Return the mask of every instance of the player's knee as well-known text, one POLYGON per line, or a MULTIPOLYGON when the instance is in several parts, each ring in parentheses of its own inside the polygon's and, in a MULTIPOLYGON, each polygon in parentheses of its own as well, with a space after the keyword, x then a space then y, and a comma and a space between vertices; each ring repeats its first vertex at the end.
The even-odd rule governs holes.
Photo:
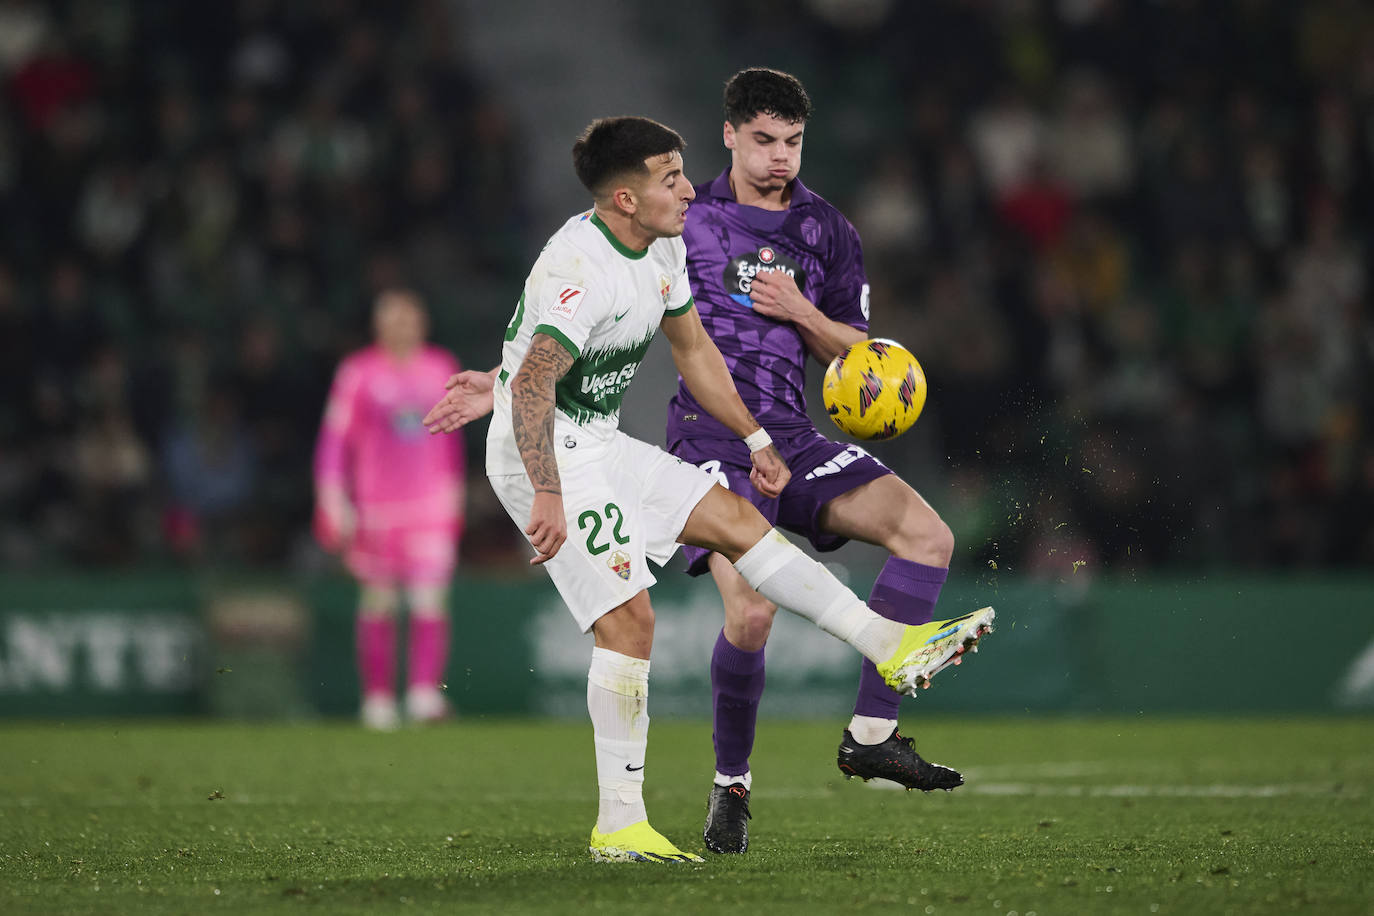
POLYGON ((646 593, 642 592, 634 598, 598 618, 592 627, 595 643, 599 647, 637 658, 648 658, 653 639, 655 615, 646 593))
POLYGON ((430 618, 444 616, 447 612, 446 600, 447 586, 443 584, 414 584, 407 587, 407 602, 410 613, 415 616, 430 618))
POLYGON ((721 537, 727 549, 721 552, 728 556, 735 554, 734 560, 741 556, 761 540, 773 527, 752 503, 742 497, 735 496, 731 501, 729 511, 721 519, 721 537))
POLYGON ((948 524, 937 516, 930 537, 930 544, 929 549, 935 562, 927 564, 937 566, 948 567, 953 557, 955 542, 954 535, 948 524))
POLYGON ((358 609, 360 614, 367 616, 390 616, 396 613, 399 603, 399 595, 396 587, 385 585, 367 584, 362 587, 360 595, 358 609))
POLYGON ((886 545, 891 553, 901 558, 931 566, 948 567, 953 556, 955 541, 952 529, 937 515, 932 511, 910 519, 899 528, 891 542, 886 545))
POLYGON ((716 552, 734 562, 767 534, 772 527, 755 506, 742 497, 718 486, 712 489, 692 513, 683 532, 683 541, 716 552))
POLYGON ((755 600, 750 600, 740 605, 732 611, 731 631, 727 636, 734 645, 746 651, 757 651, 762 648, 768 639, 776 612, 776 605, 760 596, 755 600))
POLYGON ((625 620, 629 629, 636 634, 652 636, 655 623, 655 613, 649 601, 632 601, 624 607, 625 620))

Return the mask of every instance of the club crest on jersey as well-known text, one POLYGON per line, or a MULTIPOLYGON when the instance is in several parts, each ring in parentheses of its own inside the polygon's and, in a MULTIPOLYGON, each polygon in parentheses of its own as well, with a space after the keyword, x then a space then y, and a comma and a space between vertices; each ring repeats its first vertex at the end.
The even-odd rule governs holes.
POLYGON ((671 284, 669 278, 666 274, 660 274, 658 278, 661 297, 666 307, 671 289, 671 284))
POLYGON ((424 433, 425 428, 421 421, 423 414, 419 409, 411 407, 397 409, 390 414, 390 424, 393 431, 399 439, 415 439, 421 437, 424 433))
POLYGON ((631 574, 631 561, 628 555, 621 551, 617 550, 607 559, 607 565, 622 579, 628 581, 631 574))
POLYGON ((821 228, 819 223, 814 217, 808 216, 802 223, 800 227, 800 231, 803 238, 810 247, 815 248, 820 240, 821 228))
POLYGON ((578 286, 567 284, 560 288, 551 305, 549 311, 550 315, 556 315, 569 320, 573 319, 585 295, 586 290, 578 286))

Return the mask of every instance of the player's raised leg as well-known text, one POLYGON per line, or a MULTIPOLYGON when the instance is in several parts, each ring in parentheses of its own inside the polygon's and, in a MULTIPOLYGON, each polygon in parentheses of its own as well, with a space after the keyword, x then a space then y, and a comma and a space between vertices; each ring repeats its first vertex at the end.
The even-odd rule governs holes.
POLYGON ((730 560, 749 585, 772 602, 815 623, 826 632, 846 642, 875 663, 887 686, 900 693, 912 694, 990 631, 994 613, 990 607, 958 619, 913 626, 901 624, 878 615, 820 564, 806 555, 765 520, 751 503, 716 485, 696 504, 678 540, 713 550, 730 560))
MULTIPOLYGON (((929 624, 947 574, 954 547, 953 534, 936 512, 915 490, 891 473, 871 480, 828 501, 820 515, 820 527, 830 533, 883 546, 891 553, 875 581, 867 604, 883 617, 907 624, 929 624)), ((924 760, 916 751, 912 739, 898 732, 899 697, 889 689, 871 661, 863 658, 854 715, 839 744, 836 763, 847 777, 888 779, 914 790, 952 789, 964 783, 956 770, 924 760)))
POLYGON ((599 618, 591 627, 596 640, 588 677, 587 705, 593 728, 599 796, 598 817, 589 842, 589 850, 596 861, 625 862, 703 861, 697 856, 681 851, 649 825, 643 797, 648 727, 648 686, 654 617, 647 591, 640 591, 629 601, 599 618))

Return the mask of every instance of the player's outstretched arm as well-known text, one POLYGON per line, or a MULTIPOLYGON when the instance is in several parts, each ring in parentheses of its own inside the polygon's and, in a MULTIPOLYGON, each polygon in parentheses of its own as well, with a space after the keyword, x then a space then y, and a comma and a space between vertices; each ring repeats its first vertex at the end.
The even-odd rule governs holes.
POLYGON ((769 497, 778 497, 790 478, 790 472, 778 451, 741 399, 722 356, 703 328, 698 314, 694 307, 680 316, 664 316, 661 326, 670 343, 675 365, 692 394, 712 416, 749 443, 754 461, 751 480, 759 491, 769 497))
POLYGON ((499 366, 487 371, 466 370, 451 376, 445 385, 446 393, 423 418, 422 423, 431 434, 454 432, 461 427, 490 413, 493 405, 493 391, 499 366))
POLYGON ((511 381, 513 434, 534 491, 530 522, 525 531, 537 552, 530 564, 540 564, 555 556, 568 536, 563 508, 561 482, 553 442, 556 384, 572 366, 575 357, 559 342, 544 333, 535 333, 521 366, 511 381))

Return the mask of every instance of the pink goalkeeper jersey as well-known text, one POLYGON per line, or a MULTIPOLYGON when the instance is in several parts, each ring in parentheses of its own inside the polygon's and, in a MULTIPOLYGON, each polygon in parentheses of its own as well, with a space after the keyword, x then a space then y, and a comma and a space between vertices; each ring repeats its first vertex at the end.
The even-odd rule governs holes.
POLYGON ((450 526, 455 532, 461 528, 463 484, 466 475, 463 441, 460 435, 430 435, 420 420, 444 392, 444 383, 460 368, 456 359, 444 349, 427 344, 402 364, 376 344, 351 354, 342 362, 333 381, 316 450, 314 468, 316 486, 341 485, 356 508, 360 529, 450 526))

